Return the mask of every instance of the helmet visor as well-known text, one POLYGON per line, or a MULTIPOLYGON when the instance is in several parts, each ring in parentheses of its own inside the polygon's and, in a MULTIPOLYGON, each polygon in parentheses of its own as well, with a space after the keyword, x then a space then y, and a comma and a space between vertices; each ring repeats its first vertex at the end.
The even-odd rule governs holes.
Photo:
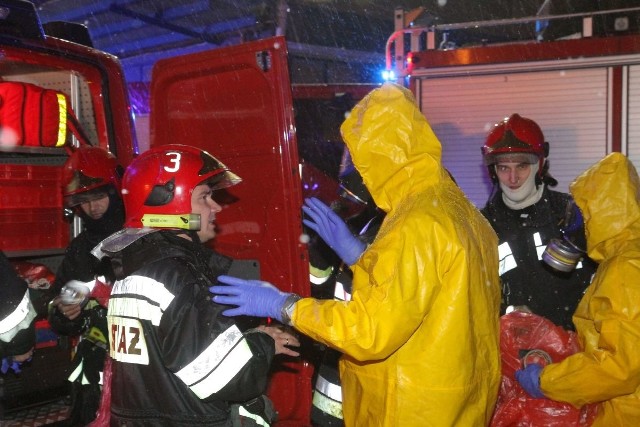
POLYGON ((243 180, 239 176, 230 171, 227 170, 223 172, 215 175, 204 180, 201 184, 207 184, 213 190, 217 190, 227 188, 237 184, 243 180))
POLYGON ((363 182, 362 178, 355 168, 352 168, 349 172, 344 174, 339 177, 339 190, 338 192, 341 197, 345 199, 360 205, 366 205, 371 200, 371 196, 363 182))
POLYGON ((537 155, 532 153, 514 152, 503 153, 489 154, 485 155, 484 160, 487 166, 494 164, 503 163, 522 163, 535 164, 539 162, 539 159, 537 155))
POLYGON ((109 196, 109 188, 104 186, 90 190, 68 195, 64 197, 64 203, 66 207, 73 207, 81 204, 90 202, 102 199, 109 196))

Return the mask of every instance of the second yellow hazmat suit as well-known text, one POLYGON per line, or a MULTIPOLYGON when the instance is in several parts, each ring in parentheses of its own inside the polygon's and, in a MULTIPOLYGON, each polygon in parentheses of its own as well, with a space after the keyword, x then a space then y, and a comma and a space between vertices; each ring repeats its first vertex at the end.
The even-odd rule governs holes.
POLYGON ((500 380, 499 319, 500 288, 498 275, 497 238, 489 224, 451 179, 441 164, 441 145, 407 89, 393 84, 386 84, 372 92, 356 106, 340 128, 353 160, 376 204, 387 214, 376 238, 353 267, 353 293, 351 302, 303 299, 295 305, 291 322, 298 330, 345 353, 340 362, 345 425, 350 426, 447 426, 480 426, 488 424, 496 400, 500 380))
POLYGON ((585 219, 588 256, 600 263, 591 284, 587 289, 575 312, 573 319, 583 350, 558 363, 546 366, 540 375, 540 389, 548 398, 569 403, 577 407, 589 403, 600 402, 594 426, 640 426, 640 296, 640 183, 637 172, 629 160, 621 153, 612 153, 586 171, 571 184, 570 190, 585 219))

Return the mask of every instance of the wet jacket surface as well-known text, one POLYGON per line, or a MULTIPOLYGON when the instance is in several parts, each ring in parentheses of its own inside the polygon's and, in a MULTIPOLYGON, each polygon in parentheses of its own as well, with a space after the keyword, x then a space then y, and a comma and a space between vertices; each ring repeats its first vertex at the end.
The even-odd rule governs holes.
POLYGON ((509 306, 528 306, 534 313, 546 318, 568 330, 574 330, 572 316, 595 271, 596 264, 586 257, 577 268, 569 273, 559 272, 546 265, 541 259, 542 253, 552 238, 562 238, 561 225, 565 216, 566 207, 572 200, 570 195, 554 191, 545 186, 542 197, 537 203, 520 210, 513 210, 507 207, 503 200, 501 191, 497 191, 482 211, 491 224, 499 238, 500 274, 502 286, 502 297, 501 314, 509 306))
POLYGON ((588 253, 600 265, 573 318, 584 351, 571 356, 559 363, 547 366, 542 372, 540 380, 541 390, 549 398, 570 403, 578 407, 587 403, 600 402, 594 426, 635 426, 640 422, 640 352, 637 347, 640 340, 640 202, 640 184, 637 173, 629 161, 621 153, 612 153, 578 177, 569 188, 585 218, 588 253))
POLYGON ((378 206, 387 213, 376 238, 354 266, 353 293, 351 302, 303 299, 296 304, 292 319, 293 325, 302 332, 345 353, 340 365, 345 425, 350 426, 478 426, 487 424, 494 408, 500 379, 499 336, 499 310, 500 292, 497 271, 497 239, 489 224, 452 181, 440 163, 441 146, 408 90, 395 85, 384 85, 359 103, 341 128, 355 165, 378 206))
POLYGON ((207 288, 213 285, 212 279, 228 271, 232 261, 203 246, 162 231, 145 235, 120 251, 110 253, 116 277, 109 303, 108 317, 113 368, 111 412, 111 424, 131 426, 180 426, 203 425, 214 426, 229 425, 230 402, 242 402, 261 395, 266 388, 269 369, 275 350, 273 339, 262 332, 242 332, 232 318, 221 315, 225 307, 212 302, 207 288))

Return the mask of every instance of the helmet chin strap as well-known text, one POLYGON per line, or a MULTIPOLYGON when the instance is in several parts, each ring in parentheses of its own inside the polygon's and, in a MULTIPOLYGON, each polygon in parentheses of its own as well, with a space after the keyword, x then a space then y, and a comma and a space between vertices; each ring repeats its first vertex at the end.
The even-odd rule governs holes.
POLYGON ((503 185, 500 181, 500 187, 502 190, 502 197, 506 206, 513 210, 519 210, 537 203, 540 199, 544 190, 544 183, 536 187, 536 178, 539 167, 539 163, 531 164, 530 173, 526 180, 518 189, 514 190, 510 189, 507 185, 503 185))
POLYGON ((172 229, 168 229, 165 231, 168 231, 176 235, 186 239, 187 238, 193 242, 198 244, 202 243, 197 233, 197 231, 193 230, 172 229))
POLYGON ((193 242, 198 244, 202 243, 197 233, 197 231, 192 230, 188 230, 187 233, 188 237, 189 236, 193 242))

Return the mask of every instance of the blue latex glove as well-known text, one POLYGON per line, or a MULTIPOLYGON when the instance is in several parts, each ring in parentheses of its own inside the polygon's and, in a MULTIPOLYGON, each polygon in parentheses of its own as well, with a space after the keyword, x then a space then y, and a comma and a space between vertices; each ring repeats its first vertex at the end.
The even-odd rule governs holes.
POLYGON ((527 366, 523 369, 517 370, 515 374, 516 379, 524 390, 532 397, 537 398, 543 398, 545 397, 540 388, 540 374, 543 368, 540 364, 535 363, 527 366))
POLYGON ((303 223, 316 232, 336 253, 346 264, 350 266, 354 264, 364 251, 366 247, 365 243, 356 238, 343 220, 332 210, 318 199, 314 198, 307 198, 302 208, 304 212, 310 219, 303 219, 303 223))
POLYGON ((10 356, 2 359, 1 367, 0 368, 0 372, 2 372, 2 374, 6 374, 10 369, 14 371, 15 373, 19 373, 21 372, 21 368, 22 362, 18 362, 13 359, 14 358, 10 356))
POLYGON ((214 294, 213 301, 220 304, 237 306, 237 308, 224 311, 223 314, 227 316, 249 315, 259 317, 270 317, 282 321, 282 309, 286 300, 291 294, 282 292, 268 282, 256 280, 247 280, 225 275, 218 277, 218 281, 227 285, 216 285, 209 288, 209 291, 214 294))

